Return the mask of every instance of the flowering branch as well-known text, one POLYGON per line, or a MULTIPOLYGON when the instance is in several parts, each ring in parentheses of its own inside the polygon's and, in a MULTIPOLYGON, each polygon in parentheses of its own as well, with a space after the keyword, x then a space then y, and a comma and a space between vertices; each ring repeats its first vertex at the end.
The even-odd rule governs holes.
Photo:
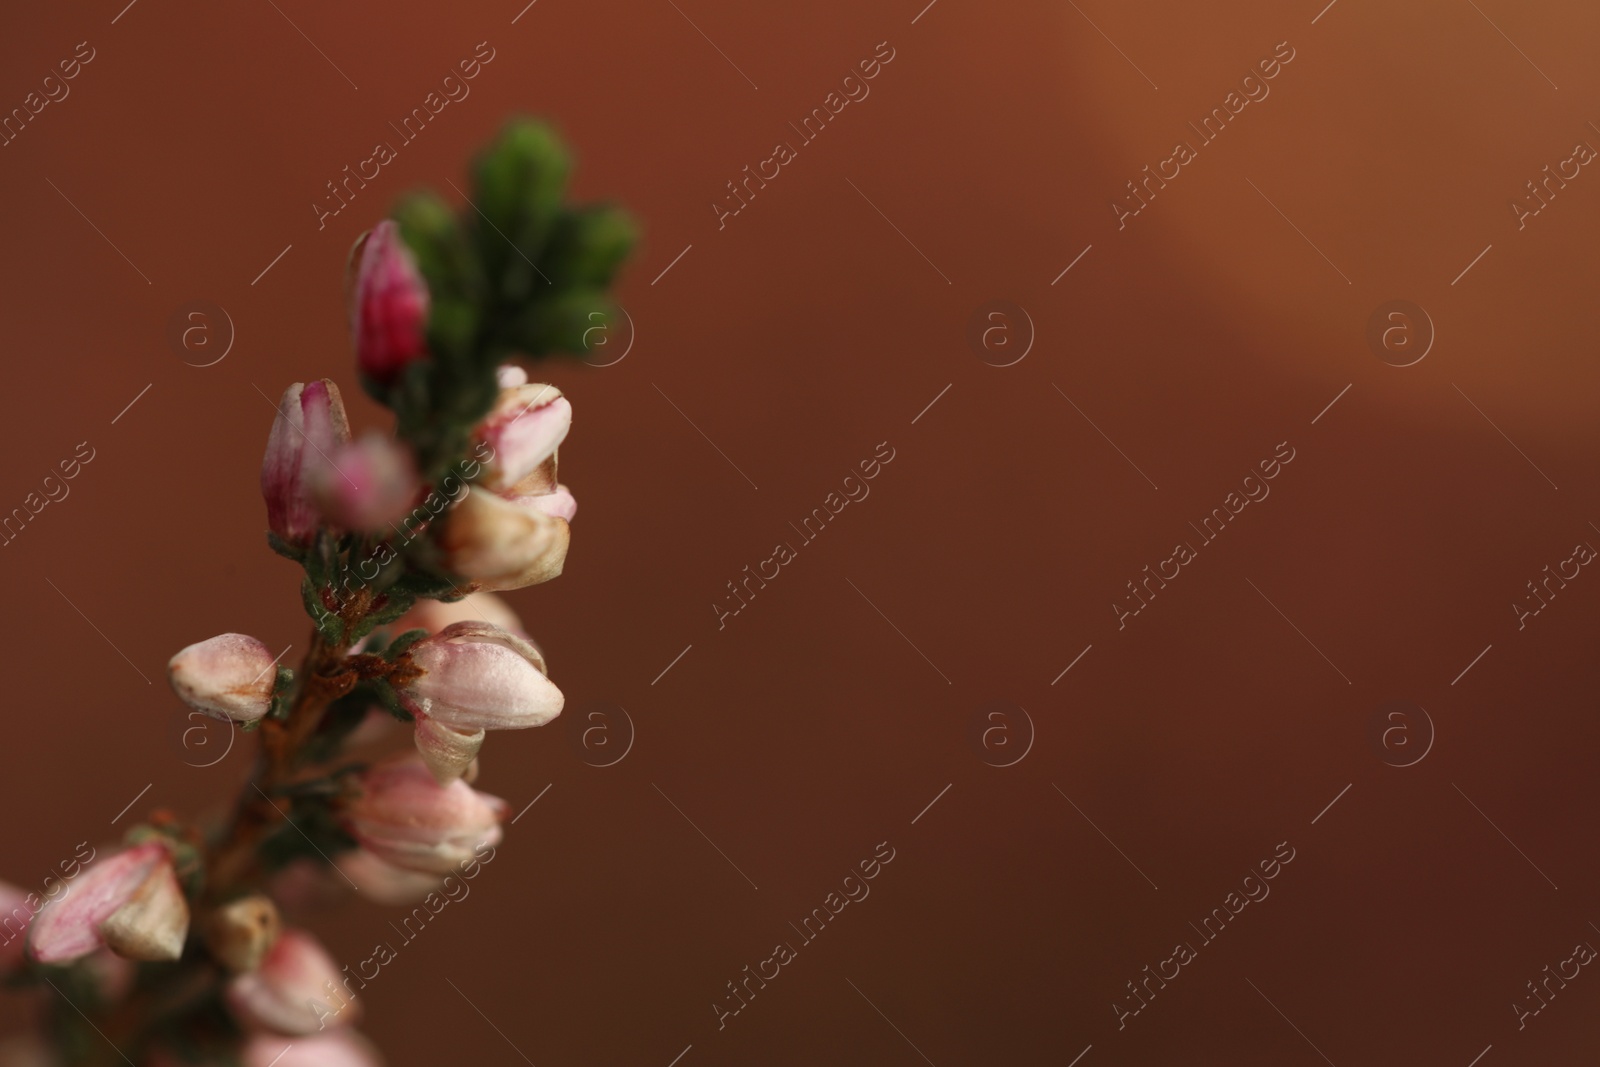
POLYGON ((613 207, 566 207, 567 154, 545 126, 516 122, 477 160, 471 210, 455 212, 430 193, 411 197, 355 244, 348 269, 349 312, 362 388, 395 414, 395 433, 353 437, 338 387, 329 378, 288 387, 271 430, 260 476, 272 549, 302 567, 301 598, 313 625, 309 646, 296 669, 282 666, 261 640, 225 633, 181 649, 167 669, 173 690, 186 705, 257 735, 256 768, 227 818, 208 824, 157 812, 108 853, 72 862, 42 896, 0 883, 0 978, 37 998, 42 1028, 21 1046, 0 1047, 0 1063, 208 1065, 370 1067, 378 1055, 347 1026, 358 1013, 351 982, 307 931, 284 924, 283 914, 342 878, 383 903, 430 899, 446 876, 492 858, 506 804, 471 787, 487 731, 542 726, 558 716, 565 700, 515 614, 493 594, 550 580, 562 573, 577 502, 557 477, 557 453, 571 426, 572 406, 554 386, 530 383, 522 362, 553 352, 583 352, 585 335, 614 312, 605 290, 635 240, 631 222, 613 207), (412 747, 385 752, 385 722, 412 726, 412 747))

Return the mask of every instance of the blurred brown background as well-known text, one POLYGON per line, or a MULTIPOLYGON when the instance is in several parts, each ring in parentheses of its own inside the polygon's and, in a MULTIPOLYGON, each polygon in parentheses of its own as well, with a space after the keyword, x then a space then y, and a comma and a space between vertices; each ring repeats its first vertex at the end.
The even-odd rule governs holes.
MULTIPOLYGON (((578 411, 562 472, 582 503, 566 575, 513 597, 569 699, 562 723, 492 740, 479 784, 523 810, 492 867, 368 988, 365 1027, 396 1064, 1447 1064, 1593 1063, 1600 978, 1582 973, 1518 1030, 1524 984, 1599 936, 1594 640, 1600 581, 1585 569, 1520 630, 1512 602, 1598 531, 1594 283, 1600 180, 1584 165, 1520 231, 1508 202, 1600 134, 1600 11, 1572 1, 1004 3, 473 2, 442 6, 114 0, 8 13, 0 40, 0 105, 14 107, 84 40, 95 57, 0 155, 8 238, 0 260, 7 396, 0 511, 16 506, 84 440, 95 459, 0 555, 9 598, 2 877, 32 885, 82 840, 108 841, 152 806, 199 813, 243 781, 247 745, 203 769, 161 672, 179 646, 232 629, 279 647, 306 639, 291 566, 264 549, 256 472, 276 397, 289 381, 331 374, 356 395, 340 285, 348 245, 411 186, 461 184, 469 155, 517 110, 554 119, 577 153, 576 195, 625 203, 647 236, 619 291, 636 333, 621 363, 549 368, 578 411), (883 441, 896 453, 870 488, 720 632, 711 605, 883 441), (320 233, 310 204, 484 40, 496 58, 320 233), (1110 606, 1283 441, 1295 460, 1123 630, 1110 606), (1421 363, 1389 366, 1366 341, 1368 316, 1395 298, 1424 307, 1437 336, 1421 363), (221 363, 195 368, 167 340, 174 310, 199 298, 224 307, 237 338, 221 363), (896 851, 870 892, 805 947, 790 929, 883 841, 896 851), (1214 944, 1189 931, 1283 841, 1296 856, 1214 944), (573 717, 595 700, 626 708, 637 736, 611 767, 574 744, 573 717), (811 145, 789 130, 883 42, 895 56, 811 145), (1210 145, 1189 130, 1283 42, 1294 55, 1210 145), (1198 154, 1120 232, 1110 202, 1182 140, 1198 154), (799 155, 721 230, 711 204, 782 139, 799 155), (712 1004, 786 939, 800 956, 720 1031, 712 1004), (1185 939, 1199 956, 1120 1031, 1114 1003, 1185 939), (990 366, 968 342, 975 312, 996 299, 1015 305, 992 340, 1034 344, 1014 366, 990 366), (1415 716, 1387 746, 1374 742, 1373 717, 1397 699, 1425 707, 1436 737, 1415 716), (994 700, 1024 707, 1037 731, 1030 750, 1018 715, 983 748, 976 717, 994 700)), ((354 901, 314 923, 341 962, 394 938, 389 910, 354 901)))

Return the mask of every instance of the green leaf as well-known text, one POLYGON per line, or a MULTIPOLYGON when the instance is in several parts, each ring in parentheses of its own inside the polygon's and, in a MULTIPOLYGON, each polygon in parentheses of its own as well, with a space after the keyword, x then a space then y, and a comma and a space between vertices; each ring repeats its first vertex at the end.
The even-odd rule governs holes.
POLYGON ((515 304, 528 297, 536 285, 549 284, 537 273, 536 265, 559 215, 570 166, 568 154, 556 135, 547 125, 522 118, 509 124, 498 140, 479 158, 474 168, 475 185, 474 208, 476 242, 497 299, 515 304))
POLYGON ((534 355, 554 351, 579 354, 589 351, 592 339, 604 336, 617 315, 615 302, 603 291, 596 289, 566 291, 528 305, 522 315, 514 322, 509 341, 534 355))
POLYGON ((396 662, 411 647, 421 640, 429 636, 429 630, 422 628, 417 628, 406 631, 395 638, 383 651, 384 658, 390 662, 396 662))
POLYGON ((606 204, 572 209, 561 213, 540 266, 556 288, 605 288, 637 241, 637 230, 629 215, 617 208, 606 204))
POLYGON ((415 601, 415 597, 401 589, 404 580, 379 595, 366 615, 350 625, 345 634, 346 643, 353 643, 368 634, 374 629, 398 618, 406 612, 415 601))
POLYGON ((266 533, 266 537, 269 548, 277 554, 298 564, 304 565, 306 558, 306 551, 285 541, 274 532, 269 529, 266 533))
POLYGON ((404 241, 413 254, 435 300, 450 297, 478 298, 482 292, 482 276, 471 245, 454 212, 440 197, 430 191, 412 193, 400 202, 392 214, 404 241))
POLYGON ((319 587, 314 584, 309 576, 302 581, 301 589, 303 606, 321 637, 329 644, 339 646, 344 644, 344 626, 338 615, 327 610, 321 600, 319 587))
POLYGON ((386 678, 374 678, 362 683, 362 687, 378 703, 393 716, 403 722, 413 722, 415 717, 401 704, 397 693, 386 678))

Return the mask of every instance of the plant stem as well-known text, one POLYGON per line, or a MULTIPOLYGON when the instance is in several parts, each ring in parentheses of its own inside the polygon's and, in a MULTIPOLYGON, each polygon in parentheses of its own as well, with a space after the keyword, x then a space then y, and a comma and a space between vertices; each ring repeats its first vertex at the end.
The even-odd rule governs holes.
MULTIPOLYGON (((239 795, 229 824, 206 850, 204 895, 194 903, 194 926, 201 929, 211 908, 252 887, 264 876, 259 857, 260 847, 290 816, 273 794, 301 774, 304 749, 315 736, 331 703, 351 690, 360 679, 386 666, 378 657, 349 657, 349 647, 328 642, 314 626, 310 642, 296 673, 294 695, 286 716, 262 720, 258 729, 258 757, 250 780, 239 795)), ((148 1038, 152 1025, 197 1003, 227 975, 203 952, 188 954, 178 968, 150 986, 137 991, 117 1009, 103 1017, 102 1037, 115 1041, 114 1047, 90 1051, 91 1058, 127 1047, 138 1050, 148 1038)), ((341 613, 347 626, 362 619, 370 609, 372 595, 362 592, 341 613)))
POLYGON ((301 750, 316 731, 329 704, 354 686, 355 677, 342 667, 344 649, 328 644, 314 628, 310 645, 297 673, 297 693, 286 717, 281 720, 263 720, 260 727, 260 755, 250 783, 241 794, 230 826, 210 853, 206 882, 206 898, 213 903, 221 901, 257 873, 257 847, 288 815, 272 797, 273 790, 292 779, 301 750))

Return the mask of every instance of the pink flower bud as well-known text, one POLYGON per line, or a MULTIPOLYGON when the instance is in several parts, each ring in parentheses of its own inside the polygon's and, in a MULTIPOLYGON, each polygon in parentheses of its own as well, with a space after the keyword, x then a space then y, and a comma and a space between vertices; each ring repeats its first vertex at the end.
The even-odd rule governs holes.
POLYGON ((226 987, 226 1000, 235 1017, 248 1028, 263 1029, 286 1035, 309 1035, 332 1026, 351 1023, 360 1012, 352 993, 341 984, 343 977, 337 964, 310 933, 293 928, 283 930, 256 970, 236 975, 226 987))
POLYGON ((526 509, 536 510, 551 517, 560 519, 570 524, 575 516, 577 506, 574 496, 565 486, 557 485, 552 490, 535 495, 525 496, 512 495, 506 498, 514 505, 526 509))
POLYGON ((187 935, 190 917, 186 900, 171 863, 162 861, 125 901, 100 924, 99 931, 109 949, 127 959, 150 961, 170 961, 180 958, 187 935))
POLYGON ((295 383, 285 392, 271 431, 261 471, 261 489, 267 508, 269 529, 284 541, 301 547, 310 544, 320 523, 320 513, 311 495, 311 473, 350 438, 347 416, 337 386, 327 378, 307 384, 295 383))
POLYGON ((411 754, 373 766, 360 777, 361 794, 346 804, 342 817, 345 827, 364 848, 391 864, 412 871, 443 874, 474 858, 476 849, 497 844, 502 836, 499 821, 508 813, 505 801, 476 791, 459 779, 441 787, 421 758, 411 754))
POLYGON ((411 454, 402 443, 377 433, 368 433, 357 441, 330 451, 329 458, 313 470, 313 492, 325 515, 336 525, 344 529, 366 532, 380 530, 405 516, 416 504, 422 489, 411 454))
POLYGON ((570 523, 575 516, 576 501, 569 489, 557 481, 557 457, 552 453, 547 459, 499 495, 519 506, 537 510, 570 523))
MULTIPOLYGON (((362 848, 339 854, 338 860, 339 868, 356 886, 359 893, 380 904, 396 905, 417 903, 441 886, 441 875, 420 872, 397 867, 362 848)), ((345 885, 341 878, 339 886, 345 885)))
POLYGON ((161 842, 152 841, 93 862, 78 875, 65 894, 45 904, 35 917, 27 937, 27 954, 39 963, 67 963, 107 945, 123 956, 145 960, 176 959, 181 953, 189 922, 188 906, 176 881, 169 852, 161 842))
POLYGON ((529 641, 487 623, 468 621, 454 624, 412 646, 406 657, 422 673, 399 689, 400 702, 415 715, 464 731, 484 729, 517 729, 543 725, 558 716, 565 702, 561 691, 547 679, 547 668, 542 655, 529 641))
POLYGON ((262 642, 247 635, 228 633, 185 647, 168 662, 169 681, 174 691, 185 703, 218 719, 251 722, 261 719, 269 709, 277 677, 274 656, 262 642))
POLYGON ((383 1062, 367 1041, 349 1030, 338 1030, 309 1037, 285 1038, 267 1035, 259 1035, 250 1039, 243 1052, 242 1067, 383 1067, 383 1062))
POLYGON ((414 739, 418 751, 440 785, 447 785, 452 781, 463 776, 476 758, 485 738, 485 729, 462 730, 431 718, 419 717, 416 723, 414 739))
POLYGON ((360 368, 369 379, 382 384, 390 383, 408 364, 426 356, 425 331, 430 309, 430 294, 413 255, 401 237, 398 225, 389 219, 379 223, 362 241, 357 252, 359 260, 351 304, 352 329, 360 368))
POLYGON ((496 591, 520 588, 556 578, 562 571, 570 541, 569 523, 534 507, 501 498, 474 485, 456 506, 447 511, 435 539, 450 570, 485 590, 496 591))
POLYGON ((480 483, 496 492, 504 492, 554 457, 570 428, 572 414, 570 405, 555 386, 540 384, 522 384, 502 389, 494 406, 474 430, 474 440, 492 449, 492 458, 484 464, 480 483))

